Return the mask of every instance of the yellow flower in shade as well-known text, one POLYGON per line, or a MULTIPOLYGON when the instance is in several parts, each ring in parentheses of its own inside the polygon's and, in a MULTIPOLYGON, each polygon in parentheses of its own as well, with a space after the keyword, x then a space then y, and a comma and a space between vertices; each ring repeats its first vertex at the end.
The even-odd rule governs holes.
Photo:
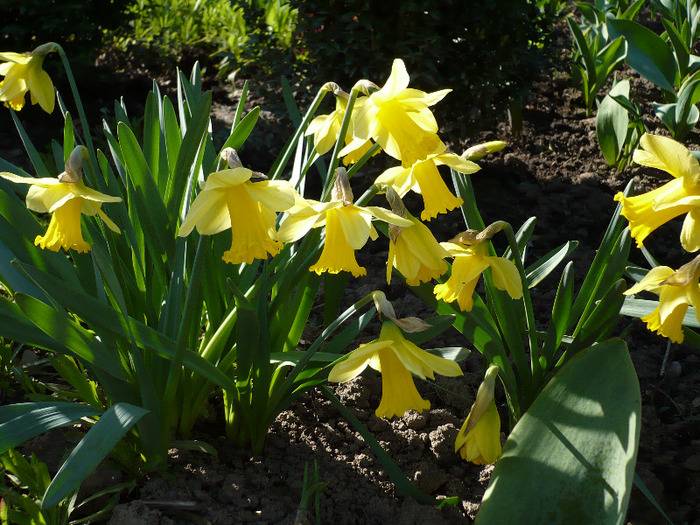
POLYGON ((383 322, 379 338, 372 342, 362 345, 350 353, 346 359, 338 363, 331 369, 328 380, 332 382, 345 382, 359 375, 369 366, 382 374, 382 395, 380 403, 375 413, 378 417, 390 418, 394 416, 402 417, 409 408, 419 412, 430 408, 430 402, 421 397, 415 385, 412 374, 424 379, 427 377, 434 380, 434 373, 446 376, 453 377, 462 375, 462 371, 456 362, 440 357, 423 350, 406 339, 398 326, 388 320, 383 322))
POLYGON ((407 87, 410 80, 402 60, 396 59, 393 63, 391 75, 384 86, 379 90, 371 94, 357 111, 354 130, 355 136, 366 139, 371 138, 378 142, 387 154, 396 159, 401 161, 403 166, 412 166, 416 161, 424 159, 429 155, 444 151, 446 145, 437 137, 438 125, 429 107, 443 99, 452 90, 445 90, 429 93, 407 87))
POLYGON ((646 323, 649 330, 669 339, 675 343, 682 343, 684 339, 682 324, 689 305, 693 306, 696 317, 700 323, 700 285, 697 280, 700 275, 700 258, 696 258, 676 271, 663 265, 651 269, 643 279, 626 291, 624 295, 630 295, 645 291, 650 291, 659 295, 659 303, 653 312, 640 319, 646 323))
POLYGON ((267 180, 263 174, 255 174, 249 169, 243 168, 234 149, 226 148, 220 156, 228 161, 229 169, 211 173, 202 185, 201 190, 192 203, 188 212, 180 227, 179 236, 185 237, 196 227, 200 235, 212 235, 228 229, 232 229, 232 241, 231 248, 223 253, 222 259, 230 264, 252 263, 254 259, 266 259, 269 255, 275 256, 284 245, 276 238, 276 212, 286 210, 294 205, 296 192, 288 181, 267 180))
MULTIPOLYGON (((348 95, 335 85, 331 84, 336 95, 336 109, 328 115, 320 115, 313 119, 306 130, 305 135, 313 135, 315 150, 319 155, 323 155, 332 149, 339 136, 343 120, 346 112, 348 101, 348 95)), ((353 138, 354 117, 351 117, 350 125, 346 133, 345 140, 346 147, 341 151, 340 155, 343 159, 344 164, 348 165, 357 162, 372 146, 372 141, 364 139, 353 138)), ((365 102, 366 96, 356 99, 354 106, 354 113, 365 102)))
POLYGON ((0 53, 0 61, 5 62, 0 65, 0 75, 5 77, 0 84, 0 101, 15 110, 19 111, 25 106, 25 93, 30 92, 32 104, 39 104, 44 111, 51 114, 55 106, 55 97, 53 84, 50 77, 42 68, 43 62, 46 54, 57 49, 57 44, 49 43, 38 47, 30 53, 18 53, 8 52, 0 53))
POLYGON ((67 250, 72 249, 80 253, 84 253, 90 251, 90 245, 83 239, 81 227, 81 214, 90 215, 98 215, 110 229, 119 234, 119 229, 101 210, 102 203, 120 202, 122 198, 109 196, 87 187, 82 180, 82 157, 87 148, 83 146, 77 146, 71 154, 66 164, 65 171, 56 178, 31 178, 18 176, 10 173, 0 173, 2 177, 13 182, 31 185, 26 197, 27 208, 38 213, 52 213, 51 219, 46 233, 35 238, 34 244, 42 248, 57 252, 61 247, 67 250))
POLYGON ((462 204, 463 200, 455 196, 446 185, 438 170, 438 165, 446 165, 461 173, 469 174, 477 171, 481 168, 476 164, 453 153, 441 153, 430 155, 423 160, 419 160, 409 167, 394 167, 387 170, 376 179, 375 184, 391 186, 400 196, 404 196, 408 191, 413 191, 422 195, 424 203, 424 209, 421 215, 421 220, 430 220, 441 213, 446 213, 462 204))
POLYGON ((374 240, 378 235, 371 222, 373 217, 391 224, 407 227, 412 226, 411 222, 383 208, 373 206, 361 207, 353 204, 353 197, 344 168, 339 168, 333 190, 333 196, 331 202, 323 202, 299 199, 294 207, 289 210, 289 215, 280 226, 278 237, 284 242, 294 242, 302 237, 313 228, 325 226, 326 230, 324 247, 318 262, 308 269, 319 274, 326 272, 334 274, 344 271, 351 272, 355 278, 366 274, 366 269, 357 263, 355 252, 363 247, 370 237, 374 240))
POLYGON ((489 255, 488 245, 485 241, 500 229, 499 223, 494 223, 481 233, 470 230, 445 243, 441 243, 454 259, 452 267, 452 274, 444 284, 439 284, 434 287, 434 293, 437 299, 449 302, 457 301, 461 310, 467 312, 471 310, 474 303, 473 296, 476 285, 482 272, 491 267, 493 283, 498 289, 506 291, 514 299, 520 299, 522 295, 522 287, 520 275, 514 263, 506 258, 489 255))
POLYGON ((675 178, 655 190, 633 197, 624 197, 622 193, 615 194, 615 200, 622 203, 622 215, 628 219, 632 237, 636 239, 638 247, 642 247, 645 238, 657 228, 676 217, 686 214, 681 233, 681 244, 686 251, 693 252, 700 250, 700 170, 698 160, 683 146, 670 138, 646 134, 640 138, 640 145, 643 149, 636 150, 633 159, 639 164, 664 170, 675 178))
POLYGON ((472 406, 468 415, 457 436, 455 443, 455 452, 459 452, 462 458, 479 465, 494 464, 501 454, 500 429, 501 424, 494 398, 495 381, 498 375, 499 369, 498 365, 491 365, 486 372, 484 380, 478 390, 475 402, 472 406))
POLYGON ((447 263, 443 260, 451 255, 438 242, 427 227, 417 219, 408 214, 407 218, 413 223, 413 227, 405 228, 389 225, 390 241, 387 268, 387 283, 390 285, 392 268, 396 268, 404 277, 408 285, 417 286, 423 282, 427 282, 444 274, 447 270, 447 263))

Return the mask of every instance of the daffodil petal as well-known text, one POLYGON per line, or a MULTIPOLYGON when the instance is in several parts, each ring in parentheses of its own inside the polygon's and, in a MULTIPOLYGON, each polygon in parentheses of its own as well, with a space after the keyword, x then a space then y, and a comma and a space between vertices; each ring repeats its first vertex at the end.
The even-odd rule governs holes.
POLYGON ((36 99, 43 110, 50 114, 53 112, 55 105, 55 96, 53 83, 49 75, 44 70, 40 68, 33 68, 27 78, 27 85, 32 96, 36 99))
POLYGON ((647 133, 641 137, 640 142, 641 149, 637 149, 633 156, 634 161, 639 164, 664 170, 676 178, 687 178, 696 184, 700 175, 700 166, 694 156, 681 144, 670 138, 657 135, 652 135, 647 133))
POLYGON ((487 259, 492 270, 492 276, 494 285, 501 290, 505 290, 514 299, 520 299, 522 296, 522 282, 517 268, 513 262, 507 259, 500 257, 488 257, 487 259))
POLYGON ((369 364, 372 356, 381 349, 391 345, 393 341, 375 341, 370 343, 364 344, 351 352, 346 359, 336 364, 329 372, 328 381, 343 383, 361 374, 369 364))
POLYGON ((282 211, 291 208, 295 202, 295 191, 293 187, 288 181, 276 180, 266 180, 247 184, 244 186, 248 192, 254 199, 273 211, 282 211))
POLYGON ((222 189, 211 190, 205 189, 198 194, 192 203, 186 216, 180 226, 178 235, 181 237, 187 236, 197 225, 198 232, 203 235, 212 235, 218 233, 231 227, 230 218, 226 202, 226 192, 222 189))
POLYGON ((366 244, 370 234, 370 228, 371 218, 370 214, 358 207, 351 205, 338 208, 337 211, 342 230, 348 243, 353 250, 357 250, 362 248, 366 244))
POLYGON ((643 277, 641 281, 637 283, 624 292, 624 295, 632 295, 644 291, 651 291, 659 294, 659 289, 661 282, 662 282, 675 273, 675 272, 672 268, 665 266, 658 266, 653 268, 643 277))
POLYGON ((377 218, 385 222, 399 226, 404 227, 410 227, 414 225, 409 219, 403 218, 387 209, 381 207, 371 206, 367 206, 362 209, 368 211, 372 215, 377 218))
POLYGON ((685 217, 681 233, 681 246, 687 251, 692 253, 700 250, 700 208, 693 208, 685 217))

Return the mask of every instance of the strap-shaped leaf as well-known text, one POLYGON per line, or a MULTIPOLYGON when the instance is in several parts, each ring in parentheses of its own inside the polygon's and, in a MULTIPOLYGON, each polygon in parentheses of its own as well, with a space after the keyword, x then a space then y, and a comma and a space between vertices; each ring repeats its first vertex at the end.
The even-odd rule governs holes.
POLYGON ((525 270, 528 288, 533 288, 546 277, 567 257, 578 247, 578 241, 567 241, 567 242, 551 251, 539 259, 525 270))
POLYGON ((84 417, 99 415, 101 411, 87 405, 65 402, 32 402, 0 406, 0 453, 4 453, 7 449, 15 448, 28 440, 51 429, 68 425, 84 417))
POLYGON ((615 101, 613 97, 618 96, 628 100, 630 89, 630 85, 629 80, 625 79, 615 84, 608 94, 604 98, 599 106, 596 118, 596 134, 601 151, 608 165, 613 166, 615 165, 620 152, 624 146, 629 123, 629 118, 628 111, 621 105, 615 101))
POLYGON ((57 504, 77 490, 82 482, 112 450, 125 434, 130 430, 132 426, 148 412, 147 409, 126 403, 118 403, 104 413, 78 444, 56 474, 43 497, 42 508, 49 508, 57 504))
POLYGON ((622 340, 613 339, 586 349, 562 368, 537 398, 515 427, 505 443, 502 456, 496 464, 477 519, 478 525, 500 525, 521 524, 525 515, 531 523, 569 523, 624 524, 635 469, 641 422, 641 399, 637 377, 626 346, 622 340))

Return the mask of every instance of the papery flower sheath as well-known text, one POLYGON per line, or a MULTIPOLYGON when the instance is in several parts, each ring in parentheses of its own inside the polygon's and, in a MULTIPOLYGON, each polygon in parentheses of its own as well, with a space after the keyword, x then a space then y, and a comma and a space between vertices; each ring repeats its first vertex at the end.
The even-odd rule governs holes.
POLYGON ((476 398, 464 423, 460 429, 455 442, 455 452, 459 452, 462 458, 475 464, 484 465, 494 463, 501 456, 500 429, 501 424, 494 398, 495 381, 498 375, 499 369, 498 365, 491 365, 487 371, 484 379, 478 390, 476 398))
POLYGON ((288 181, 268 180, 263 174, 255 174, 249 169, 242 166, 235 151, 227 147, 220 156, 228 161, 229 168, 210 174, 203 184, 180 227, 179 236, 187 236, 196 227, 200 235, 213 235, 230 228, 232 232, 232 241, 231 248, 223 253, 222 259, 230 264, 252 263, 254 259, 266 259, 268 255, 275 256, 284 245, 277 239, 276 226, 276 212, 286 210, 293 206, 297 193, 288 181))
POLYGON ((648 134, 644 134, 640 140, 641 149, 635 151, 633 159, 639 164, 664 170, 674 177, 673 180, 654 190, 637 196, 626 197, 621 193, 615 194, 615 200, 622 203, 622 214, 629 222, 631 235, 636 240, 638 248, 642 246, 647 236, 659 227, 674 218, 686 214, 681 233, 681 244, 686 251, 693 252, 700 250, 700 169, 698 161, 685 147, 670 138, 648 134))
POLYGON ((361 346, 349 353, 348 358, 334 365, 329 374, 328 380, 332 382, 345 382, 359 375, 369 366, 382 374, 382 397, 379 405, 375 412, 378 417, 390 418, 396 416, 401 417, 410 408, 419 412, 430 408, 430 402, 421 397, 415 385, 412 374, 424 379, 427 377, 434 380, 434 373, 446 376, 453 377, 462 375, 462 371, 456 362, 434 355, 420 348, 406 339, 400 329, 391 320, 383 321, 379 339, 361 346))
POLYGON ((373 217, 391 224, 407 227, 412 226, 411 222, 383 208, 372 206, 361 207, 353 204, 353 197, 344 168, 339 168, 333 190, 332 200, 328 202, 321 202, 310 200, 298 200, 296 205, 289 210, 289 215, 281 224, 278 235, 283 242, 294 242, 302 237, 313 228, 325 226, 325 240, 323 250, 317 263, 308 268, 319 274, 326 272, 334 274, 344 271, 350 272, 355 278, 366 274, 366 269, 358 264, 354 251, 361 249, 370 237, 374 240, 378 235, 372 223, 373 217))
POLYGON ((411 167, 394 167, 387 170, 376 179, 375 184, 391 186, 400 196, 404 196, 408 191, 413 191, 422 195, 424 203, 424 209, 421 215, 421 220, 429 220, 458 207, 463 203, 462 199, 455 196, 446 185, 438 170, 438 165, 446 165, 458 172, 468 174, 474 173, 480 169, 478 165, 453 153, 438 153, 417 161, 411 167))
POLYGON ((471 311, 474 303, 473 297, 476 285, 482 272, 491 267, 493 283, 498 289, 506 291, 514 299, 520 299, 522 295, 522 287, 520 275, 514 263, 506 258, 489 255, 488 242, 486 242, 498 229, 495 223, 479 234, 470 230, 441 245, 454 257, 451 275, 445 283, 436 285, 433 289, 437 299, 448 302, 457 301, 461 310, 466 312, 471 311))
POLYGON ((696 258, 676 271, 669 267, 659 266, 652 268, 642 280, 623 293, 627 295, 637 294, 642 291, 650 291, 659 295, 659 302, 657 307, 649 314, 640 319, 646 323, 649 330, 669 339, 675 343, 683 343, 684 335, 682 328, 683 320, 689 306, 693 306, 696 318, 700 323, 700 285, 698 281, 700 274, 700 258, 696 258))
POLYGON ((36 236, 34 244, 42 248, 57 252, 61 247, 67 250, 72 249, 80 253, 84 253, 90 251, 90 245, 83 239, 81 227, 81 214, 90 215, 98 215, 109 228, 117 233, 121 230, 105 215, 101 208, 103 203, 120 202, 121 198, 107 195, 87 187, 82 180, 82 158, 86 148, 80 145, 74 149, 66 163, 65 171, 56 178, 30 178, 4 172, 0 174, 4 178, 16 183, 31 185, 26 197, 27 208, 38 213, 52 213, 51 219, 46 234, 36 236))
POLYGON ((437 136, 438 126, 430 107, 441 100, 452 90, 443 90, 432 93, 428 93, 407 87, 410 79, 402 59, 397 59, 393 61, 392 71, 385 85, 379 90, 371 94, 357 111, 354 130, 355 136, 365 139, 371 138, 378 142, 387 154, 402 162, 403 166, 408 167, 432 154, 444 151, 445 145, 437 136))
POLYGON ((43 62, 46 54, 56 50, 58 46, 52 42, 38 47, 30 53, 22 53, 6 52, 0 53, 0 61, 5 62, 0 65, 0 75, 6 77, 0 83, 0 101, 18 112, 25 106, 25 93, 30 92, 32 104, 39 104, 44 111, 51 114, 55 106, 55 97, 53 84, 50 77, 42 68, 43 62))

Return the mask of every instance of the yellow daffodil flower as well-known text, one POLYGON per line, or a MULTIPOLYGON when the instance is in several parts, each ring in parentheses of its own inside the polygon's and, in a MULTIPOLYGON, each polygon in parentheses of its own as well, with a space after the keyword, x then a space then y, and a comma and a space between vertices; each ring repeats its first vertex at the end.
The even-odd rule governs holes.
POLYGON ((700 323, 700 285, 697 280, 700 275, 700 258, 697 258, 675 271, 667 266, 659 266, 651 269, 643 279, 626 291, 624 295, 630 295, 645 291, 650 291, 659 295, 659 304, 653 312, 640 319, 646 323, 649 330, 669 339, 675 343, 682 343, 684 339, 682 324, 689 305, 693 306, 696 317, 700 323))
POLYGON ((38 213, 52 213, 51 219, 45 235, 37 235, 33 244, 57 252, 61 247, 67 250, 72 249, 80 253, 87 253, 91 246, 83 239, 81 227, 81 214, 90 215, 98 215, 110 229, 119 234, 119 229, 101 210, 102 203, 121 202, 122 198, 109 196, 87 187, 82 180, 82 157, 87 148, 78 145, 71 154, 66 164, 65 171, 56 178, 30 178, 4 172, 0 176, 15 183, 31 185, 26 197, 27 208, 38 213))
POLYGON ((498 365, 491 365, 487 371, 484 380, 478 390, 475 402, 472 406, 468 415, 457 436, 455 443, 455 452, 459 452, 462 458, 479 465, 494 464, 501 454, 500 429, 501 424, 494 398, 495 381, 498 375, 499 369, 498 365))
POLYGON ((294 205, 296 192, 288 181, 269 180, 262 174, 255 174, 249 169, 243 167, 235 151, 228 147, 220 155, 228 161, 229 169, 211 173, 202 185, 201 190, 192 203, 188 212, 180 227, 179 236, 187 236, 196 227, 200 235, 213 235, 230 228, 232 232, 232 241, 231 248, 223 253, 222 259, 230 264, 252 263, 254 259, 266 259, 268 254, 275 256, 284 245, 276 238, 276 212, 286 210, 294 205))
POLYGON ((438 170, 438 165, 446 165, 458 172, 468 174, 474 173, 480 169, 478 165, 453 153, 438 153, 417 161, 411 167, 394 167, 387 170, 376 179, 375 184, 380 185, 387 185, 393 187, 400 196, 404 196, 408 191, 413 191, 422 195, 424 203, 424 209, 421 215, 421 220, 430 220, 441 213, 445 213, 460 206, 464 201, 460 198, 456 197, 448 188, 438 170))
POLYGON ((681 233, 681 244, 686 251, 693 252, 700 250, 700 180, 700 165, 695 157, 683 146, 670 138, 648 134, 644 134, 640 140, 641 149, 635 151, 633 159, 639 164, 664 170, 674 177, 673 180, 654 190, 634 197, 624 197, 622 193, 615 194, 615 200, 622 203, 622 215, 628 219, 632 236, 637 242, 637 247, 642 247, 645 238, 656 229, 677 216, 686 214, 681 233))
POLYGON ((374 240, 378 235, 371 222, 374 217, 391 224, 407 227, 412 226, 411 222, 383 208, 373 206, 361 207, 353 204, 353 197, 344 168, 338 168, 332 199, 329 203, 310 200, 298 200, 296 205, 289 211, 289 215, 280 226, 278 237, 283 242, 294 242, 302 237, 313 228, 325 226, 326 232, 324 247, 318 262, 308 269, 319 274, 326 272, 334 274, 344 271, 350 272, 355 278, 366 274, 366 269, 357 263, 355 252, 363 247, 370 237, 374 240))
POLYGON ((347 359, 338 363, 331 369, 328 380, 332 382, 345 382, 359 375, 369 366, 382 374, 382 395, 380 403, 375 413, 378 417, 390 418, 396 416, 401 417, 410 408, 419 412, 430 408, 430 402, 422 398, 417 390, 412 375, 414 374, 422 379, 428 378, 433 379, 435 373, 446 376, 453 377, 462 375, 462 371, 456 362, 431 354, 405 339, 400 329, 392 322, 388 320, 383 322, 379 338, 372 342, 362 345, 350 353, 347 359))
POLYGON ((451 255, 441 246, 427 227, 416 218, 407 214, 407 218, 413 223, 413 227, 405 228, 389 225, 390 241, 387 268, 387 283, 390 285, 392 268, 396 268, 404 277, 408 285, 417 286, 423 282, 427 282, 444 274, 447 270, 447 263, 443 260, 451 255))
POLYGON ((379 90, 371 94, 357 111, 354 130, 355 136, 366 139, 372 138, 381 145, 385 152, 394 158, 401 161, 403 166, 408 167, 432 154, 444 151, 446 145, 437 137, 438 125, 429 107, 443 99, 451 90, 442 90, 431 94, 407 87, 410 79, 402 59, 396 59, 393 63, 391 75, 384 86, 379 90))
POLYGON ((522 295, 522 287, 520 275, 515 264, 511 261, 502 257, 490 256, 486 240, 492 236, 499 228, 495 223, 478 235, 473 229, 463 233, 446 243, 441 243, 454 259, 452 267, 452 274, 444 284, 439 284, 434 287, 434 293, 437 299, 451 302, 456 300, 461 310, 467 312, 472 309, 474 302, 473 298, 475 287, 482 272, 491 267, 493 283, 498 289, 506 291, 514 299, 520 299, 522 295))
POLYGON ((50 114, 55 106, 55 97, 53 84, 50 77, 42 68, 43 62, 46 54, 57 49, 57 44, 49 43, 38 47, 30 53, 18 53, 8 52, 0 53, 0 61, 5 62, 0 65, 0 75, 6 77, 0 83, 0 101, 18 112, 25 106, 25 93, 30 92, 32 104, 39 104, 43 110, 50 114))

